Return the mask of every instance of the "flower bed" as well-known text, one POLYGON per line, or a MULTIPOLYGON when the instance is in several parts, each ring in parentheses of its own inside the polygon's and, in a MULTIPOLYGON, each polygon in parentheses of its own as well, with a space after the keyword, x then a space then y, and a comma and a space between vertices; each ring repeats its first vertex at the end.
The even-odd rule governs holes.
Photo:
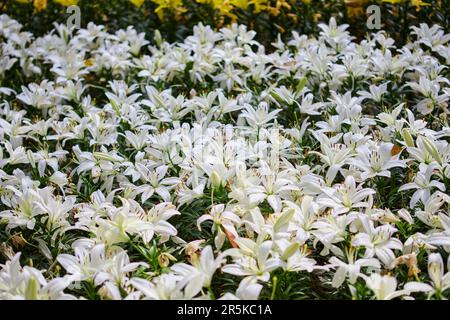
POLYGON ((412 0, 94 0, 5 0, 0 3, 0 14, 4 13, 17 20, 36 35, 42 35, 49 32, 53 27, 53 22, 64 23, 68 19, 67 6, 78 5, 81 11, 81 26, 86 27, 89 22, 105 25, 110 30, 126 29, 130 25, 134 26, 138 31, 150 34, 157 28, 169 42, 182 41, 190 34, 193 27, 200 22, 212 26, 216 31, 222 27, 229 26, 233 23, 244 24, 257 32, 256 40, 268 46, 280 33, 283 38, 289 38, 292 31, 314 35, 319 31, 317 27, 319 22, 328 22, 332 16, 341 24, 345 23, 350 25, 349 31, 360 39, 364 38, 367 32, 373 32, 366 24, 368 17, 367 8, 373 5, 380 7, 380 21, 383 28, 391 37, 402 44, 407 41, 410 26, 417 26, 421 23, 440 24, 446 33, 450 32, 450 8, 447 1, 439 0, 428 1, 412 0))
POLYGON ((111 33, 93 23, 73 33, 64 25, 56 25, 52 33, 36 38, 7 15, 0 15, 0 219, 0 299, 177 299, 181 298, 228 299, 340 299, 449 298, 450 205, 450 130, 448 122, 450 39, 438 26, 421 25, 410 30, 410 42, 399 48, 382 30, 357 43, 335 19, 319 26, 320 34, 315 38, 293 32, 288 42, 280 38, 268 48, 255 41, 255 32, 237 24, 216 31, 199 23, 183 42, 167 43, 158 31, 150 46, 145 34, 131 27, 111 33))

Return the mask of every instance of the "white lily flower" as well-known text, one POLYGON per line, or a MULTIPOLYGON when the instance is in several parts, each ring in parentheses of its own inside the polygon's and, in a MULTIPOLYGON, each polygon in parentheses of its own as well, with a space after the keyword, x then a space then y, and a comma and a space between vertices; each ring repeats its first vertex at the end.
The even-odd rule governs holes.
POLYGON ((391 250, 402 250, 403 246, 402 242, 396 238, 391 237, 398 230, 390 225, 385 225, 374 227, 374 222, 364 215, 359 218, 363 228, 363 232, 358 233, 352 240, 352 246, 362 246, 366 248, 364 257, 369 258, 376 256, 386 267, 391 268, 395 258, 395 253, 391 250))
POLYGON ((376 273, 372 273, 369 277, 365 276, 366 285, 373 291, 377 300, 391 300, 400 297, 406 297, 410 295, 410 291, 406 290, 397 290, 397 282, 396 278, 391 276, 387 275, 382 276, 376 273))

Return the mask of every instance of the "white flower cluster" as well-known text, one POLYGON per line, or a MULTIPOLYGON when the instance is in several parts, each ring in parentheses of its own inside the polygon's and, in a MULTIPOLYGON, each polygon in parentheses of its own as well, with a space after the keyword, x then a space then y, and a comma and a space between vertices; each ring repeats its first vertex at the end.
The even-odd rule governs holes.
POLYGON ((254 40, 255 33, 237 24, 217 32, 199 23, 183 43, 166 43, 156 31, 154 46, 132 27, 112 33, 92 23, 74 32, 59 24, 50 34, 36 38, 15 21, 2 14, 0 21, 0 247, 4 263, 0 265, 0 299, 257 299, 284 295, 313 297, 316 290, 330 297, 365 299, 420 298, 448 298, 450 285, 450 165, 449 88, 450 38, 437 26, 413 27, 408 44, 400 48, 382 31, 358 43, 332 19, 315 38, 293 33, 290 42, 279 40, 268 49, 254 40))

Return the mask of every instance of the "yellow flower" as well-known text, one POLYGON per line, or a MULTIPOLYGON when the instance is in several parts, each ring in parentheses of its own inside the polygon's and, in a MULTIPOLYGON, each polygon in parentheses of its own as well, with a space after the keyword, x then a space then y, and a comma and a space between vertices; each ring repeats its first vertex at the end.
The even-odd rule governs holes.
POLYGON ((233 0, 210 0, 212 1, 204 2, 209 4, 216 10, 218 10, 221 16, 227 16, 231 18, 234 23, 237 19, 237 17, 232 11, 234 8, 233 4, 233 0))
POLYGON ((138 8, 140 8, 145 1, 146 0, 130 0, 132 4, 138 8))
POLYGON ((33 4, 37 11, 42 11, 46 9, 47 7, 47 0, 34 0, 33 4))
POLYGON ((322 18, 322 17, 321 13, 315 13, 314 12, 313 17, 314 22, 318 23, 322 18))
POLYGON ((164 17, 164 12, 166 9, 168 10, 176 13, 176 16, 178 16, 182 13, 186 11, 186 10, 183 6, 183 1, 181 0, 150 0, 154 3, 158 5, 158 6, 155 10, 155 12, 160 20, 163 21, 164 17))
POLYGON ((248 0, 231 0, 230 3, 236 8, 242 9, 245 10, 248 8, 249 2, 248 0))
POLYGON ((352 18, 361 16, 365 14, 363 7, 347 7, 347 13, 348 17, 352 18))
MULTIPOLYGON (((429 6, 432 5, 421 0, 411 0, 410 3, 414 6, 415 6, 417 11, 420 10, 421 7, 425 6, 429 6)), ((405 1, 403 0, 383 0, 381 1, 393 4, 397 4, 402 3, 405 1)))
POLYGON ((345 0, 344 2, 347 7, 363 7, 367 2, 367 0, 345 0))
POLYGON ((365 4, 369 1, 365 0, 345 0, 344 2, 346 6, 347 15, 351 18, 359 16, 364 15, 364 8, 365 4))
POLYGON ((61 5, 69 7, 69 6, 76 5, 78 4, 78 0, 54 0, 54 2, 61 4, 61 5))
POLYGON ((244 9, 244 10, 248 8, 248 6, 251 2, 252 1, 244 0, 196 0, 197 3, 210 5, 213 9, 219 11, 219 13, 222 17, 227 16, 231 18, 234 23, 237 19, 237 16, 233 13, 232 12, 235 8, 244 9))
POLYGON ((274 16, 278 16, 280 13, 280 9, 283 7, 289 10, 291 9, 291 5, 285 0, 277 0, 275 5, 274 7, 268 6, 267 5, 267 10, 270 14, 274 16))
POLYGON ((257 13, 258 13, 265 10, 268 6, 268 1, 266 0, 250 0, 249 3, 249 4, 253 4, 254 8, 255 8, 254 12, 257 13))
POLYGON ((411 0, 411 4, 416 7, 417 12, 419 9, 420 11, 420 7, 426 6, 430 6, 431 4, 424 2, 420 0, 411 0))
POLYGON ((287 15, 296 25, 298 22, 298 16, 296 14, 292 13, 288 13, 287 15))

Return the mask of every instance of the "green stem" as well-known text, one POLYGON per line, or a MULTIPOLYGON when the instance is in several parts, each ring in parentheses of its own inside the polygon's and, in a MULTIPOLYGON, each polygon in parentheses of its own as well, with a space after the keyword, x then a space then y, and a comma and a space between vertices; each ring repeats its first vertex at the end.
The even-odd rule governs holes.
POLYGON ((272 282, 273 286, 272 287, 272 291, 271 295, 270 300, 274 300, 277 287, 278 281, 278 280, 277 276, 274 276, 272 282))

